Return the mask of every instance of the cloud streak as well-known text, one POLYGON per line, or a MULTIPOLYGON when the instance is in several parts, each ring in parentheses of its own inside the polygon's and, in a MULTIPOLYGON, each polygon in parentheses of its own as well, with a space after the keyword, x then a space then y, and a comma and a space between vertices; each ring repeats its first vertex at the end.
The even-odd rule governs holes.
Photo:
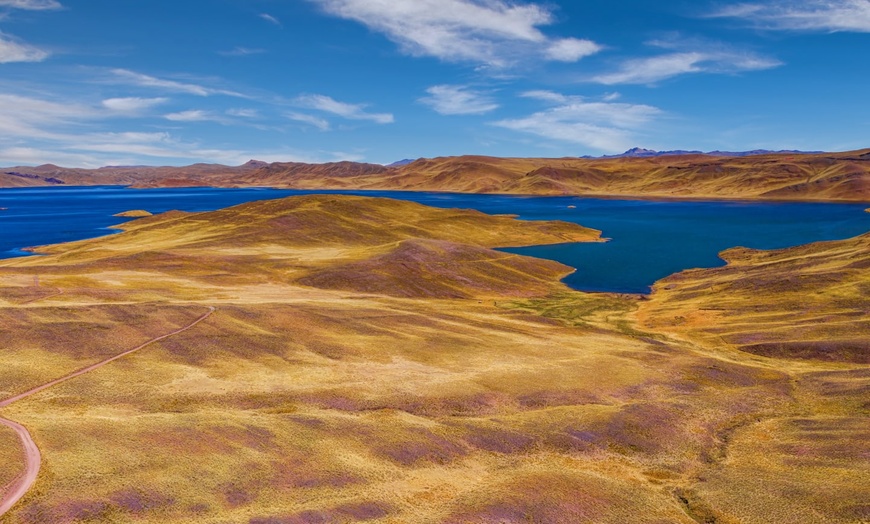
POLYGON ((115 81, 120 83, 142 87, 154 88, 172 92, 179 92, 203 97, 215 95, 222 95, 243 98, 247 98, 245 95, 232 91, 214 88, 198 84, 181 82, 167 79, 164 79, 124 69, 113 69, 111 72, 115 81))
POLYGON ((51 56, 48 52, 28 44, 23 43, 14 38, 9 35, 0 32, 0 63, 27 62, 40 62, 51 56))
POLYGON ((387 113, 370 113, 365 111, 366 105, 362 104, 354 104, 338 101, 328 96, 316 94, 310 95, 303 95, 295 99, 294 103, 298 106, 321 111, 337 115, 347 119, 358 120, 366 120, 381 124, 388 124, 394 122, 394 115, 387 113))
POLYGON ((103 107, 115 112, 127 114, 137 114, 158 105, 166 103, 170 100, 164 97, 156 98, 123 97, 125 98, 113 98, 102 100, 103 107))
POLYGON ((587 100, 581 97, 564 95, 548 91, 530 91, 522 95, 527 98, 532 98, 554 104, 551 108, 520 118, 499 120, 492 125, 553 140, 578 144, 609 153, 621 152, 632 146, 635 134, 663 112, 657 108, 652 106, 587 100))
POLYGON ((221 121, 218 117, 205 110, 187 110, 185 111, 171 113, 164 115, 164 118, 171 121, 180 122, 192 122, 215 121, 221 121))
POLYGON ((870 1, 864 0, 802 0, 782 1, 773 0, 763 3, 745 3, 727 7, 709 16, 715 18, 743 18, 751 25, 774 30, 818 31, 833 32, 870 32, 870 1))
POLYGON ((329 122, 325 119, 311 115, 295 112, 289 112, 284 115, 289 119, 298 122, 308 124, 322 131, 327 131, 331 128, 329 122))
POLYGON ((747 50, 735 49, 723 43, 694 40, 681 40, 678 36, 673 38, 647 42, 648 46, 665 50, 665 53, 652 56, 625 60, 617 70, 592 77, 593 82, 607 85, 624 84, 653 84, 679 75, 703 73, 720 74, 731 74, 749 71, 756 71, 774 68, 782 65, 781 61, 747 50))
POLYGON ((266 49, 256 48, 236 47, 232 49, 225 51, 219 51, 218 54, 225 56, 239 57, 246 56, 261 54, 266 53, 266 49))
POLYGON ((426 90, 429 96, 419 99, 419 101, 429 106, 435 111, 443 115, 471 115, 488 113, 500 107, 487 95, 464 86, 456 85, 435 85, 426 90))
POLYGON ((603 74, 593 77, 593 81, 599 83, 607 85, 622 84, 651 84, 680 75, 694 73, 732 73, 770 69, 779 66, 781 62, 751 54, 711 53, 703 52, 680 52, 639 59, 632 59, 624 62, 618 71, 603 74))
MULTIPOLYGON (((246 151, 229 148, 205 147, 197 142, 179 140, 168 132, 138 132, 134 131, 92 132, 94 124, 106 119, 128 116, 124 111, 142 109, 158 103, 157 99, 109 98, 94 106, 67 101, 46 100, 0 92, 0 165, 55 163, 61 165, 96 167, 104 165, 125 165, 141 163, 146 158, 177 162, 202 161, 240 164, 252 157, 268 161, 322 161, 317 157, 290 150, 246 151)), ((195 111, 181 112, 178 121, 196 121, 216 116, 207 112, 199 113, 195 111)))
POLYGON ((262 19, 276 26, 281 27, 283 26, 281 21, 277 18, 267 13, 262 13, 258 16, 262 19))
POLYGON ((52 10, 61 9, 63 6, 55 0, 0 0, 0 7, 3 7, 26 10, 52 10))
POLYGON ((555 20, 550 9, 539 4, 497 0, 308 0, 318 4, 329 14, 361 23, 372 30, 383 34, 399 45, 404 53, 416 56, 431 56, 445 61, 472 62, 495 66, 507 66, 521 55, 533 55, 550 60, 573 62, 598 51, 602 48, 591 41, 573 38, 553 39, 543 33, 540 27, 552 24, 555 20))
POLYGON ((58 129, 81 124, 86 121, 105 115, 105 110, 81 104, 40 99, 12 94, 0 93, 0 140, 5 139, 17 140, 23 138, 50 138, 63 136, 58 129))

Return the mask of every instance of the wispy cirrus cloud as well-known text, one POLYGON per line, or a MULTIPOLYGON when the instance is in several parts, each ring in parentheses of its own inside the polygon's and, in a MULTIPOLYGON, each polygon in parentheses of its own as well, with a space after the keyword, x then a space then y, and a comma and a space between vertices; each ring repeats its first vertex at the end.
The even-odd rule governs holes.
POLYGON ((389 113, 370 113, 365 110, 366 104, 355 104, 338 101, 328 96, 316 94, 309 94, 297 97, 293 102, 298 106, 321 111, 337 115, 347 119, 358 120, 366 120, 381 124, 388 124, 394 122, 394 116, 389 113))
POLYGON ((61 129, 77 126, 104 115, 105 111, 100 108, 78 103, 62 100, 48 100, 14 94, 0 93, 0 140, 17 140, 23 138, 48 138, 62 136, 61 129))
POLYGON ((0 0, 0 7, 5 7, 26 10, 52 10, 61 9, 63 6, 55 0, 0 0))
POLYGON ((260 116, 260 113, 256 109, 236 108, 231 108, 226 110, 226 114, 230 116, 244 118, 256 118, 260 116))
POLYGON ((728 74, 769 69, 783 65, 779 60, 761 55, 752 51, 736 49, 718 43, 691 41, 682 41, 678 39, 648 41, 649 46, 666 50, 664 54, 640 58, 634 58, 624 61, 616 71, 605 73, 592 77, 593 82, 607 85, 624 84, 651 84, 681 75, 701 73, 728 74))
POLYGON ((232 49, 225 51, 219 51, 218 54, 225 56, 240 57, 245 56, 256 55, 266 53, 265 49, 258 48, 236 47, 232 49))
POLYGON ((819 31, 834 32, 870 32, 870 0, 771 0, 766 2, 743 3, 725 7, 707 16, 722 18, 738 18, 746 20, 749 25, 775 30, 819 31))
POLYGON ((262 19, 270 23, 279 27, 283 27, 282 23, 279 19, 274 16, 267 13, 262 13, 258 15, 262 19))
POLYGON ((435 111, 443 115, 471 115, 488 113, 500 107, 489 95, 462 85, 437 85, 427 88, 428 95, 418 100, 429 106, 435 111))
POLYGON ((507 129, 539 136, 547 139, 578 144, 609 153, 621 152, 633 146, 635 135, 663 112, 654 106, 591 100, 577 96, 570 96, 555 92, 538 90, 523 93, 522 96, 543 101, 551 105, 548 109, 534 113, 526 117, 500 120, 491 124, 507 129))
POLYGON ((123 84, 160 89, 172 92, 179 92, 203 97, 215 95, 222 95, 243 98, 248 98, 240 93, 228 90, 210 87, 199 84, 184 82, 156 77, 120 68, 111 70, 112 77, 110 80, 123 84))
POLYGON ((219 117, 210 112, 203 110, 186 110, 183 111, 165 114, 164 118, 171 121, 180 122, 193 122, 214 121, 218 121, 219 117))
POLYGON ((0 146, 0 164, 9 167, 16 165, 39 165, 48 163, 58 165, 66 166, 99 167, 113 162, 101 163, 97 156, 84 153, 79 153, 28 146, 14 146, 4 147, 0 146))
POLYGON ((474 62, 494 66, 506 66, 522 55, 532 55, 558 61, 574 61, 599 51, 602 47, 592 41, 574 38, 559 39, 545 35, 540 28, 555 22, 551 8, 540 4, 500 0, 308 0, 318 4, 329 14, 361 23, 373 30, 382 33, 399 45, 403 52, 417 56, 432 56, 445 61, 474 62))
MULTIPOLYGON (((253 158, 266 161, 285 161, 318 162, 351 158, 349 154, 333 151, 300 151, 282 147, 254 150, 229 147, 222 148, 216 143, 205 144, 197 140, 182 140, 168 131, 136 131, 116 130, 126 117, 139 118, 140 114, 164 102, 162 98, 140 99, 135 97, 111 98, 89 103, 63 97, 51 98, 38 98, 34 96, 0 92, 0 166, 53 163, 61 165, 88 167, 150 163, 186 164, 194 161, 215 162, 237 165, 253 158), (111 120, 111 129, 104 125, 111 120)), ((260 115, 254 109, 231 109, 224 111, 195 109, 173 113, 174 122, 181 124, 214 120, 226 125, 251 125, 245 121, 260 115)))
POLYGON ((322 131, 328 131, 330 128, 330 123, 325 119, 312 115, 296 112, 289 112, 284 114, 288 119, 310 125, 322 131))
POLYGON ((41 62, 50 56, 49 52, 34 46, 21 42, 17 39, 9 35, 0 32, 0 63, 27 62, 41 62))
POLYGON ((152 98, 128 97, 110 98, 102 101, 102 106, 112 111, 127 114, 137 114, 156 106, 167 102, 170 100, 164 97, 152 98))

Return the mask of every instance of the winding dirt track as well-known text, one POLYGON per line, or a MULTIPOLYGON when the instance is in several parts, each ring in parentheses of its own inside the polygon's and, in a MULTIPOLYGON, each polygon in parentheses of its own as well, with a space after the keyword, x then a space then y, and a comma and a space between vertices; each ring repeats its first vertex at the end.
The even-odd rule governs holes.
POLYGON ((24 448, 25 460, 25 471, 20 475, 10 484, 0 500, 0 517, 4 514, 25 495, 31 486, 35 483, 41 464, 41 456, 38 448, 26 428, 18 423, 8 420, 0 418, 0 424, 8 427, 16 432, 24 448))
MULTIPOLYGON (((13 421, 0 417, 0 424, 10 428, 18 435, 25 453, 25 472, 11 483, 5 493, 0 494, 0 517, 9 510, 23 497, 36 481, 41 464, 41 455, 37 446, 27 429, 23 426, 13 421)), ((215 307, 209 306, 207 312, 188 325, 172 332, 152 339, 134 348, 45 384, 4 400, 0 402, 0 408, 5 407, 15 402, 77 377, 98 369, 114 361, 136 352, 152 344, 176 335, 192 328, 210 316, 215 311, 215 307)))

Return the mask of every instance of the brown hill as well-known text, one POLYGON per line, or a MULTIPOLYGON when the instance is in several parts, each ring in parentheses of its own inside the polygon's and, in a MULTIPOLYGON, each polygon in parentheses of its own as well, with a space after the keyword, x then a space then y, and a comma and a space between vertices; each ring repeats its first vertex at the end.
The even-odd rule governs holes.
POLYGON ((685 334, 695 339, 718 345, 724 342, 742 351, 771 357, 865 363, 870 363, 870 262, 870 232, 852 239, 817 243, 776 251, 760 251, 741 248, 730 249, 720 255, 729 263, 725 267, 681 272, 657 282, 650 300, 640 310, 646 326, 659 330, 685 334))
POLYGON ((465 244, 433 240, 409 240, 401 242, 393 251, 361 261, 341 264, 314 272, 298 280, 302 284, 325 289, 337 289, 401 297, 452 298, 467 298, 483 296, 514 297, 542 295, 553 290, 553 282, 570 273, 572 268, 550 261, 508 254, 465 244))
POLYGON ((560 159, 489 159, 485 157, 462 157, 420 160, 400 168, 388 184, 396 188, 418 190, 509 193, 517 194, 582 195, 682 198, 726 198, 786 200, 841 200, 870 201, 870 150, 852 153, 792 155, 788 154, 771 154, 741 157, 713 157, 705 155, 666 156, 650 158, 560 159))
POLYGON ((78 185, 103 184, 123 184, 145 187, 204 185, 222 187, 266 186, 303 189, 352 189, 555 195, 622 196, 629 197, 860 201, 870 201, 870 149, 855 152, 811 154, 774 153, 739 157, 692 154, 641 158, 499 158, 480 156, 445 157, 419 160, 397 167, 345 162, 319 164, 285 163, 267 164, 252 162, 236 167, 202 164, 185 167, 127 167, 92 170, 67 169, 50 166, 0 169, 0 187, 59 184, 78 185))
POLYGON ((240 278, 261 278, 265 275, 314 287, 361 291, 396 296, 419 296, 454 298, 489 295, 520 296, 544 294, 558 287, 557 280, 572 270, 558 263, 501 253, 488 248, 495 247, 600 240, 600 232, 565 222, 527 222, 504 216, 493 216, 471 210, 439 209, 405 201, 348 196, 313 195, 248 203, 213 212, 197 213, 172 212, 140 219, 119 226, 124 233, 90 240, 37 248, 37 252, 48 256, 14 261, 17 266, 88 266, 117 269, 146 268, 169 271, 208 280, 214 271, 202 271, 202 267, 218 266, 240 278))

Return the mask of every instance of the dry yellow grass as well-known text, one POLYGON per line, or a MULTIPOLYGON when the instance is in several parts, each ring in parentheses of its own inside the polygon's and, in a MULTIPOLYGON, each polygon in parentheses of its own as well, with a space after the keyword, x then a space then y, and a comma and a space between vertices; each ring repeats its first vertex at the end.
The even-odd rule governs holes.
POLYGON ((720 254, 729 264, 722 268, 688 271, 663 279, 656 284, 651 300, 644 304, 641 317, 648 327, 683 334, 695 340, 712 345, 726 345, 757 355, 797 359, 870 364, 870 259, 870 232, 851 239, 813 244, 775 251, 758 251, 741 248, 730 249, 720 254))
POLYGON ((22 455, 22 450, 19 444, 18 438, 13 430, 4 426, 0 426, 0 494, 2 494, 6 486, 15 479, 18 474, 22 472, 24 465, 22 455))
MULTIPOLYGON (((518 256, 511 267, 490 259, 489 246, 597 238, 597 233, 563 224, 528 224, 506 218, 347 197, 312 197, 238 207, 214 213, 161 215, 127 223, 120 235, 44 249, 48 256, 0 262, 0 319, 4 328, 0 357, 0 389, 8 396, 184 326, 214 305, 217 311, 195 327, 98 370, 11 405, 1 414, 27 426, 42 450, 44 466, 34 490, 4 518, 13 524, 45 522, 241 523, 258 524, 331 522, 420 523, 615 523, 772 522, 856 522, 867 500, 866 399, 870 376, 861 364, 763 358, 686 332, 660 329, 653 315, 658 299, 574 293, 557 282, 560 269, 518 256), (431 277, 467 298, 445 298, 439 287, 419 285, 431 277), (374 288, 340 278, 370 269, 374 288), (489 264, 487 271, 467 271, 468 253, 489 264), (382 266, 397 259, 407 265, 400 273, 382 266), (532 277, 550 266, 552 282, 532 277), (27 289, 36 272, 44 289, 27 289), (407 244, 426 247, 407 256, 407 244)), ((817 309, 839 304, 818 297, 817 309)), ((0 456, 0 466, 15 462, 12 454, 0 456)))
POLYGON ((154 215, 150 212, 145 210, 131 210, 118 213, 113 216, 119 217, 140 218, 154 215))

